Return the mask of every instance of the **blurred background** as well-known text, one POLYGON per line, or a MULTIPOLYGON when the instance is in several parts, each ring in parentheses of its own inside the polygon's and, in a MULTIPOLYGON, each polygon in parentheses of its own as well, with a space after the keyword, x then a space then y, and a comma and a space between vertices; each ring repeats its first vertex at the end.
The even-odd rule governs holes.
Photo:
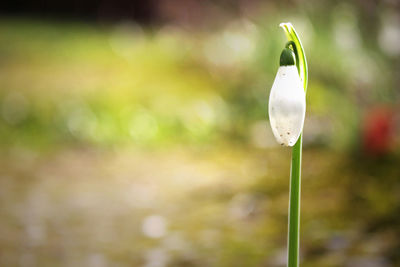
POLYGON ((143 1, 125 0, 43 1, 6 1, 0 3, 0 266, 83 266, 94 267, 239 266, 285 266, 290 156, 290 149, 280 147, 274 140, 268 121, 268 97, 278 66, 280 53, 287 40, 278 26, 280 22, 292 21, 304 44, 309 66, 309 82, 304 133, 301 232, 301 266, 385 267, 400 266, 400 94, 400 2, 393 0, 336 1, 186 0, 157 0, 143 1))

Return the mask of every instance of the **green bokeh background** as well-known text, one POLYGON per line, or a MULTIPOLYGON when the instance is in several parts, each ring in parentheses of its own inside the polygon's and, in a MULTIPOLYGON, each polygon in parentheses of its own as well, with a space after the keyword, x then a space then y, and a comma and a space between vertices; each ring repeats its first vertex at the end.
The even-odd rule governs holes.
POLYGON ((285 266, 290 149, 277 146, 269 127, 267 109, 269 91, 278 67, 280 52, 286 41, 278 23, 290 21, 301 36, 309 65, 309 81, 304 141, 301 234, 301 266, 398 266, 400 262, 400 198, 399 137, 400 18, 396 3, 367 1, 314 1, 297 3, 273 1, 259 4, 257 10, 239 15, 227 12, 213 14, 200 25, 165 22, 146 25, 130 21, 97 23, 77 20, 40 19, 27 16, 1 16, 0 25, 0 266, 17 266, 285 266), (365 141, 371 130, 373 138, 388 141, 377 151, 365 141), (382 111, 389 116, 372 119, 382 111))

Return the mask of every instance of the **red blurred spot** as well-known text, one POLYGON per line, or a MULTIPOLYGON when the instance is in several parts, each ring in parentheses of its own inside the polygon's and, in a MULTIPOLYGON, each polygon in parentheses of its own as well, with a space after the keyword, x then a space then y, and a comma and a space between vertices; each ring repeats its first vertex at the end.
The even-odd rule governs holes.
POLYGON ((393 116, 393 112, 390 108, 386 107, 379 107, 368 111, 364 119, 363 132, 362 131, 363 139, 363 149, 367 154, 377 156, 385 154, 389 152, 391 144, 393 143, 394 123, 393 116))

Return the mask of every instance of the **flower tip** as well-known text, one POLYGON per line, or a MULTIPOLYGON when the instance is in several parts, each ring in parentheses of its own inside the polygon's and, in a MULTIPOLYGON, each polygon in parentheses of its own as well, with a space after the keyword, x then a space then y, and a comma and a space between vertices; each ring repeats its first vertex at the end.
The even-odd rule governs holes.
POLYGON ((292 40, 291 34, 293 31, 293 27, 291 23, 289 22, 285 22, 287 23, 280 23, 279 25, 284 31, 286 35, 289 40, 292 40))
POLYGON ((290 28, 293 27, 291 23, 289 22, 283 22, 279 24, 279 27, 285 28, 286 27, 290 28))

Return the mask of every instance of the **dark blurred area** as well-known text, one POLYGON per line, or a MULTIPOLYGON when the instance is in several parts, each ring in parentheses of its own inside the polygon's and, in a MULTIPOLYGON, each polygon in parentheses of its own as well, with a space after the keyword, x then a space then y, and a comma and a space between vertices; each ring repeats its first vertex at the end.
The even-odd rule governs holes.
POLYGON ((123 19, 128 19, 137 21, 143 23, 149 23, 157 21, 157 3, 154 1, 129 1, 125 0, 113 1, 107 0, 103 1, 93 0, 88 0, 84 1, 3 1, 0 10, 1 14, 6 15, 29 16, 38 18, 61 19, 69 19, 90 20, 94 21, 99 20, 112 20, 117 21, 123 19))
POLYGON ((341 1, 228 1, 162 0, 140 1, 90 1, 1 1, 0 6, 0 266, 86 266, 90 267, 121 266, 165 267, 170 266, 286 266, 286 246, 290 161, 290 149, 281 147, 274 140, 267 117, 269 92, 278 68, 279 54, 287 41, 278 23, 290 21, 299 33, 306 51, 309 68, 309 84, 307 94, 307 111, 304 133, 301 229, 301 267, 385 267, 400 266, 400 104, 400 2, 391 0, 341 1))
POLYGON ((259 6, 262 1, 257 0, 239 1, 241 0, 226 1, 222 0, 216 1, 202 1, 190 0, 186 1, 174 0, 164 0, 134 1, 122 0, 115 1, 107 0, 87 0, 85 1, 2 1, 1 6, 0 13, 4 15, 31 16, 30 17, 57 19, 72 19, 96 21, 111 21, 132 20, 142 24, 159 24, 172 21, 192 22, 199 21, 205 21, 209 11, 222 12, 237 14, 248 8, 259 6))

